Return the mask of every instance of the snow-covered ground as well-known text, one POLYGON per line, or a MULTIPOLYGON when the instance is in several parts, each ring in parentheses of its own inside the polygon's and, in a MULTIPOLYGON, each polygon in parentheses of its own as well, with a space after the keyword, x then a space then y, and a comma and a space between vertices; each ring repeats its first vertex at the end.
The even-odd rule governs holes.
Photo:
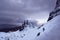
POLYGON ((39 32, 39 30, 38 27, 33 28, 28 26, 29 27, 26 27, 23 31, 19 31, 19 30, 15 32, 7 32, 9 33, 0 32, 0 40, 34 40, 38 33, 43 31, 41 28, 39 32))
POLYGON ((33 28, 27 27, 22 31, 19 31, 19 30, 15 32, 3 33, 5 32, 0 32, 0 40, 60 40, 60 15, 58 16, 57 16, 48 22, 43 26, 39 29, 38 28, 38 27, 33 28), (43 31, 43 28, 45 28, 45 31, 43 31))
POLYGON ((46 30, 38 37, 37 37, 33 40, 60 40, 60 15, 54 18, 45 25, 42 27, 45 27, 46 30))

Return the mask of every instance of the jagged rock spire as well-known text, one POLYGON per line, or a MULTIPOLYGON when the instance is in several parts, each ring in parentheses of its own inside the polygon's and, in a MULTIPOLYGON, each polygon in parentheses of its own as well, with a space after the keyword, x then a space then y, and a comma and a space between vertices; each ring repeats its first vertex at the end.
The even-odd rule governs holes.
POLYGON ((55 9, 56 8, 60 6, 60 0, 57 0, 56 5, 55 9))
POLYGON ((47 21, 48 21, 57 16, 58 15, 60 15, 60 0, 57 0, 56 4, 55 9, 51 12, 47 21))

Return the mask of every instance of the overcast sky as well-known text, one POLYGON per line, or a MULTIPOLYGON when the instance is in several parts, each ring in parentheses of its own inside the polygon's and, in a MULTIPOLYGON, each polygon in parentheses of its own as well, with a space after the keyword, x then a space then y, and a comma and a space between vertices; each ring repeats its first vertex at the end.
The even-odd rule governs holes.
POLYGON ((0 0, 0 23, 10 23, 19 22, 20 20, 20 22, 25 19, 35 19, 33 20, 38 19, 45 21, 47 20, 49 13, 53 10, 54 10, 55 5, 56 1, 57 0, 0 0))

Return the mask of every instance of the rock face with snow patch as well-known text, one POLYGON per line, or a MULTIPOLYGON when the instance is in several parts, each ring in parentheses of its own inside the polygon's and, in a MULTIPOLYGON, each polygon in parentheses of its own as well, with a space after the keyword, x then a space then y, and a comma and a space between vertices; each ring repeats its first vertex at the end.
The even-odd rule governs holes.
POLYGON ((48 21, 57 16, 58 15, 60 15, 60 0, 57 0, 55 9, 51 12, 49 16, 48 21))

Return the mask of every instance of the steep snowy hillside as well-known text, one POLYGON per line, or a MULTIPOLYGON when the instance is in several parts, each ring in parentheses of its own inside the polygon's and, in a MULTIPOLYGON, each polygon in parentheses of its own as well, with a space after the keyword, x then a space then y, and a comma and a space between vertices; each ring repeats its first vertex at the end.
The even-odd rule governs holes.
POLYGON ((60 0, 57 0, 55 9, 51 12, 48 19, 48 23, 47 23, 43 26, 45 29, 45 31, 38 37, 33 40, 60 40, 60 0))
POLYGON ((18 30, 13 32, 10 31, 6 33, 4 32, 0 32, 0 40, 60 40, 60 0, 57 0, 56 6, 54 10, 54 11, 51 12, 49 16, 48 22, 45 24, 41 26, 43 27, 39 27, 35 26, 35 24, 33 22, 31 25, 30 21, 28 24, 28 21, 23 23, 22 27, 24 28, 21 28, 22 31, 18 30), (34 26, 32 25, 34 24, 34 26), (23 29, 24 29, 25 30, 23 30, 23 29))
POLYGON ((33 40, 60 40, 60 21, 59 23, 60 19, 60 15, 56 17, 51 20, 45 25, 43 26, 46 30, 38 37, 33 40))
POLYGON ((51 20, 39 29, 37 28, 39 27, 32 28, 28 27, 23 30, 24 31, 19 31, 19 30, 15 32, 7 32, 9 33, 0 32, 0 40, 60 40, 60 22, 59 24, 60 19, 60 15, 58 16, 57 16, 51 20), (45 30, 43 30, 44 27, 45 30))
POLYGON ((0 40, 34 40, 37 35, 39 32, 43 32, 42 28, 40 29, 37 28, 39 27, 33 28, 28 27, 26 28, 22 31, 18 31, 20 30, 13 32, 7 32, 9 33, 0 32, 0 40))
MULTIPOLYGON (((32 25, 32 23, 25 22, 22 24, 22 28, 20 28, 19 30, 11 32, 11 30, 9 32, 0 32, 0 40, 33 40, 37 35, 39 31, 38 31, 38 27, 34 25, 32 25)), ((39 28, 40 30, 43 30, 39 28)), ((16 28, 17 29, 17 28, 16 28)), ((13 30, 14 30, 14 29, 13 30)), ((42 32, 42 31, 41 31, 42 32)))

